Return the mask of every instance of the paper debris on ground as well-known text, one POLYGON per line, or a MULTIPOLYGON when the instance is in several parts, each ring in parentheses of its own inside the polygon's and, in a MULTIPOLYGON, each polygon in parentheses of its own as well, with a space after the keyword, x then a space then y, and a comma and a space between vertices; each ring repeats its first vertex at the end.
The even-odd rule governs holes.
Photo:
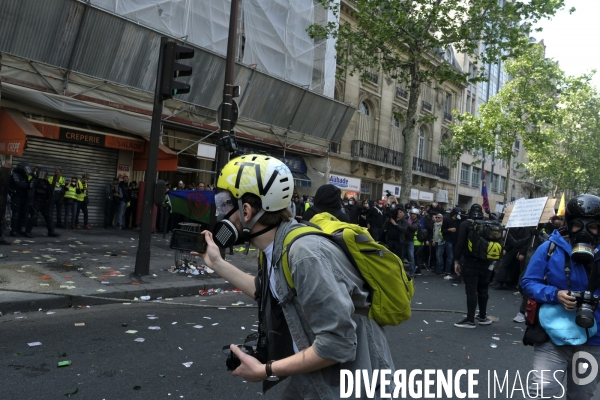
POLYGON ((185 362, 187 363, 182 363, 185 367, 189 368, 193 363, 194 362, 185 362))
POLYGON ((159 330, 162 329, 158 326, 149 326, 148 329, 153 330, 159 330))
POLYGON ((201 325, 194 325, 193 327, 199 329, 204 327, 201 325))
POLYGON ((133 334, 134 334, 138 332, 137 330, 129 330, 124 333, 133 334))
POLYGON ((32 343, 28 343, 28 346, 32 347, 36 346, 40 346, 43 344, 40 342, 30 342, 32 343))
POLYGON ((140 343, 145 341, 145 339, 143 338, 137 338, 133 340, 136 342, 140 342, 140 343))
POLYGON ((85 323, 75 323, 74 325, 77 327, 84 326, 85 326, 85 323))

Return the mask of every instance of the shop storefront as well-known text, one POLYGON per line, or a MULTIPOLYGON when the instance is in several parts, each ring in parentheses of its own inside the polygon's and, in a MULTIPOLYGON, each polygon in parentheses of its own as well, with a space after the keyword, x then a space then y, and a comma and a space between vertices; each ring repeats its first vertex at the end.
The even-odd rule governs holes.
POLYGON ((341 190, 341 197, 353 197, 362 196, 361 189, 361 180, 357 178, 349 177, 341 175, 330 173, 328 182, 333 185, 337 187, 341 190))
MULTIPOLYGON (((36 119, 26 118, 20 112, 10 109, 1 109, 2 128, 0 132, 0 154, 4 146, 4 155, 10 155, 12 159, 5 160, 15 165, 21 162, 27 162, 33 167, 46 168, 51 176, 56 168, 61 168, 66 179, 73 177, 81 178, 84 173, 90 174, 89 189, 89 221, 92 226, 97 226, 103 223, 104 213, 104 190, 113 178, 125 175, 131 176, 133 172, 146 170, 149 146, 143 138, 111 131, 104 131, 100 128, 94 129, 86 129, 87 125, 76 124, 68 121, 58 120, 40 122, 43 118, 36 119)), ((158 170, 177 170, 177 154, 161 144, 159 151, 158 170)))

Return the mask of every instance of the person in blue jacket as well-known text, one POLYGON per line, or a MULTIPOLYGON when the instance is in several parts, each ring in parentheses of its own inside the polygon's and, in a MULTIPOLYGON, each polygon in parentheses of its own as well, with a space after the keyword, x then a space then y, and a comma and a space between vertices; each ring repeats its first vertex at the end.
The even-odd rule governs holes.
MULTIPOLYGON (((600 262, 594 260, 594 249, 597 245, 600 234, 600 197, 584 194, 571 199, 566 206, 566 229, 555 230, 547 241, 540 245, 532 257, 521 282, 521 286, 525 295, 539 303, 562 304, 566 310, 575 313, 577 308, 576 298, 570 295, 571 291, 585 292, 587 289, 599 296, 597 273, 592 274, 593 270, 600 267, 600 262), (568 279, 565 266, 571 267, 568 279)), ((584 345, 576 346, 565 345, 557 346, 550 340, 543 343, 534 345, 533 372, 528 384, 529 397, 540 396, 542 389, 544 398, 561 397, 566 393, 566 399, 592 399, 600 381, 598 362, 600 355, 600 332, 590 338, 584 345), (586 364, 592 367, 589 372, 579 375, 586 364), (566 374, 566 386, 563 382, 566 374)), ((594 313, 596 324, 600 324, 600 313, 597 308, 594 313)))

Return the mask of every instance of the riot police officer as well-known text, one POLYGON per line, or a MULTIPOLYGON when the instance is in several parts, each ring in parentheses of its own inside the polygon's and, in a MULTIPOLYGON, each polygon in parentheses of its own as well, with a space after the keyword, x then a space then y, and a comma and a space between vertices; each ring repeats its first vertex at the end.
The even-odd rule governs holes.
POLYGON ((26 223, 27 213, 27 202, 29 186, 29 176, 32 172, 31 167, 25 162, 20 162, 13 171, 10 177, 9 186, 11 193, 11 208, 12 212, 10 236, 15 237, 22 233, 22 229, 26 223))
POLYGON ((30 187, 28 195, 27 204, 31 209, 30 216, 27 222, 25 236, 30 238, 34 237, 31 233, 34 223, 37 219, 39 214, 41 214, 45 221, 49 237, 57 237, 61 235, 55 233, 52 224, 51 217, 49 212, 50 204, 53 194, 53 186, 47 181, 48 174, 46 168, 41 168, 36 172, 36 176, 31 181, 30 187))

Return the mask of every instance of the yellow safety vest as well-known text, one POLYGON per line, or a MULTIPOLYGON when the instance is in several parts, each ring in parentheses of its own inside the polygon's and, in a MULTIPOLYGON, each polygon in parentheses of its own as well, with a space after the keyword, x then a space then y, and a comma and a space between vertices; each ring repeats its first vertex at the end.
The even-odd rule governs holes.
MULTIPOLYGON (((55 188, 61 188, 65 186, 65 181, 63 176, 61 176, 58 181, 58 186, 55 186, 55 188)), ((54 186, 53 184, 54 178, 54 176, 49 176, 47 179, 50 184, 54 186)))
POLYGON ((77 201, 83 202, 87 194, 87 186, 88 188, 87 182, 83 182, 80 180, 78 180, 78 187, 77 187, 80 191, 80 193, 76 194, 77 198, 77 201))
POLYGON ((64 198, 77 200, 76 188, 71 186, 69 186, 66 190, 64 196, 64 198))

